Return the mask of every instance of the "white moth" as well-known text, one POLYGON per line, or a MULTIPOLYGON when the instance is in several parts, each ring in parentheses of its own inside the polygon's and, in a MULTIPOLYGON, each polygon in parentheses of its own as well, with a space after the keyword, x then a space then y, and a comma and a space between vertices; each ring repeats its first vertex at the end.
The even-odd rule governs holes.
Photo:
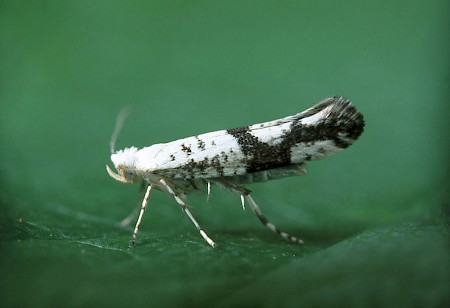
POLYGON ((322 158, 348 147, 360 136, 364 128, 363 117, 348 100, 341 97, 331 97, 300 113, 273 121, 237 128, 212 132, 142 148, 131 147, 115 152, 114 145, 124 118, 118 120, 111 142, 111 159, 118 173, 114 173, 107 164, 106 170, 112 178, 125 183, 132 183, 142 179, 147 186, 146 191, 132 237, 132 246, 136 241, 136 237, 149 197, 151 189, 155 188, 171 195, 195 226, 201 235, 211 247, 216 247, 215 243, 200 226, 187 207, 186 196, 192 191, 206 189, 209 197, 212 183, 239 194, 243 208, 246 200, 261 222, 275 233, 292 242, 303 243, 303 241, 279 229, 267 220, 251 196, 249 191, 244 185, 250 183, 261 182, 291 176, 306 174, 305 162, 322 158))

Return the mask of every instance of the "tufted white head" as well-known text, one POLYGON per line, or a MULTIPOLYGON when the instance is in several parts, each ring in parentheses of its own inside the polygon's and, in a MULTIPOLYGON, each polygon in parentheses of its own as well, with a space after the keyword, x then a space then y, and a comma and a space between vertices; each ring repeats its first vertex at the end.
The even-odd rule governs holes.
POLYGON ((111 159, 118 173, 114 173, 111 168, 107 164, 106 167, 107 171, 110 176, 119 181, 127 183, 132 183, 137 181, 138 177, 136 173, 136 168, 135 164, 137 160, 137 155, 138 149, 135 147, 130 147, 123 150, 119 150, 111 155, 111 159))
POLYGON ((138 177, 136 173, 136 165, 138 149, 135 147, 126 148, 122 150, 115 152, 115 145, 117 137, 122 127, 126 117, 128 113, 127 109, 123 109, 119 114, 116 123, 111 140, 110 144, 111 154, 111 159, 117 171, 117 174, 106 164, 106 169, 109 175, 113 178, 121 182, 128 183, 132 183, 137 181, 138 177))

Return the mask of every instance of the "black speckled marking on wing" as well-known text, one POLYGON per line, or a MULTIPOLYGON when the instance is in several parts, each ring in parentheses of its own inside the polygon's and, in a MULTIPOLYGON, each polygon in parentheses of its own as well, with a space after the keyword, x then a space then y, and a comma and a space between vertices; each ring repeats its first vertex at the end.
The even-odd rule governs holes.
POLYGON ((260 142, 258 138, 252 135, 248 126, 240 127, 241 128, 228 129, 227 132, 235 137, 243 153, 248 158, 246 168, 247 172, 253 172, 275 168, 288 165, 290 164, 290 152, 281 145, 271 146, 266 143, 260 142))
MULTIPOLYGON (((251 134, 251 130, 248 126, 226 130, 227 132, 235 137, 242 151, 247 158, 247 172, 254 172, 287 166, 291 164, 291 148, 295 145, 301 143, 312 143, 323 140, 330 140, 334 141, 335 145, 340 148, 346 148, 361 134, 364 128, 364 123, 362 115, 347 101, 341 98, 335 97, 334 105, 328 117, 313 125, 302 125, 301 122, 302 117, 293 122, 289 130, 281 136, 282 142, 276 145, 270 145, 259 140, 259 138, 251 134)), ((323 108, 314 108, 315 113, 330 105, 329 101, 326 105, 322 104, 323 108)), ((312 158, 307 156, 307 160, 312 158)))
POLYGON ((182 168, 178 168, 175 173, 177 174, 176 178, 194 179, 198 176, 204 176, 208 175, 208 170, 213 169, 218 173, 218 176, 224 176, 224 166, 222 166, 219 155, 216 155, 210 158, 206 157, 200 161, 196 161, 193 159, 188 159, 187 163, 182 166, 182 168))
POLYGON ((192 151, 190 146, 187 146, 184 144, 181 145, 181 150, 187 154, 188 155, 189 155, 193 152, 192 151))
POLYGON ((205 150, 206 146, 205 142, 199 138, 197 137, 199 136, 195 136, 195 137, 197 141, 197 145, 200 150, 203 151, 205 150))

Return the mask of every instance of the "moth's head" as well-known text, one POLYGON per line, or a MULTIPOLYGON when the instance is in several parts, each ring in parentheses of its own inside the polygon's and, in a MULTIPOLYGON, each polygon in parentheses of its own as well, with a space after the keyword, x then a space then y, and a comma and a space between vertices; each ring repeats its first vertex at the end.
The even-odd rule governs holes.
POLYGON ((116 173, 106 164, 106 169, 109 175, 113 178, 121 182, 128 183, 132 183, 138 181, 138 176, 136 172, 136 168, 135 164, 137 160, 137 155, 138 149, 134 147, 130 147, 132 148, 127 148, 123 150, 119 150, 111 155, 111 159, 118 173, 116 173))
POLYGON ((117 171, 117 174, 106 164, 106 169, 109 175, 113 178, 121 182, 128 183, 132 183, 138 181, 138 176, 136 172, 136 168, 135 164, 137 160, 137 155, 138 149, 134 147, 126 148, 123 150, 115 151, 115 144, 119 133, 128 114, 128 109, 122 109, 117 118, 114 130, 110 141, 111 159, 117 171))

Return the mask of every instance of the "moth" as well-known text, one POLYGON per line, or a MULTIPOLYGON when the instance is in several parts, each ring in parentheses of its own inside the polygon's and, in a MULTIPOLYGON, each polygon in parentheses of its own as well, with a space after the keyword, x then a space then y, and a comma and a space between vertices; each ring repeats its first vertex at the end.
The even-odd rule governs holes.
POLYGON ((306 174, 306 162, 323 158, 346 148, 352 144, 363 132, 365 123, 362 115, 346 98, 334 96, 323 100, 305 111, 280 119, 253 125, 201 134, 166 143, 161 143, 142 148, 130 147, 115 152, 115 142, 123 120, 118 120, 111 142, 111 159, 117 172, 106 165, 107 172, 115 180, 125 183, 132 183, 142 180, 147 186, 130 244, 135 245, 139 227, 149 199, 150 191, 154 188, 171 195, 191 221, 205 241, 214 248, 216 244, 198 223, 187 206, 187 195, 194 190, 206 191, 209 197, 212 185, 220 186, 239 195, 244 209, 247 202, 262 224, 288 241, 299 243, 304 243, 301 239, 288 234, 269 222, 251 196, 251 192, 245 185, 286 177, 306 174))

